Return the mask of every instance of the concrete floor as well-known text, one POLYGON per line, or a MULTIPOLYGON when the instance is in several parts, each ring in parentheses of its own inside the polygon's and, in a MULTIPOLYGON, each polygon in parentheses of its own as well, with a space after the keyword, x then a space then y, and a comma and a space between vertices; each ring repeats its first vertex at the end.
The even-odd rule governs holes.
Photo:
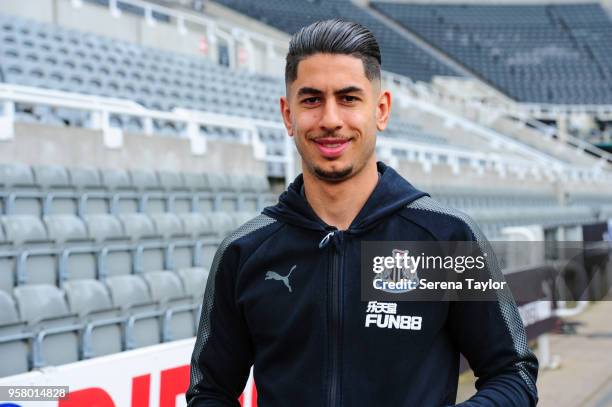
MULTIPOLYGON (((551 356, 559 362, 558 368, 540 370, 537 383, 540 399, 538 407, 612 407, 612 301, 600 301, 589 306, 587 310, 578 316, 566 319, 566 321, 575 323, 576 332, 572 334, 550 334, 550 344, 551 356)), ((460 377, 457 403, 466 400, 475 392, 474 385, 474 378, 470 370, 460 377)))

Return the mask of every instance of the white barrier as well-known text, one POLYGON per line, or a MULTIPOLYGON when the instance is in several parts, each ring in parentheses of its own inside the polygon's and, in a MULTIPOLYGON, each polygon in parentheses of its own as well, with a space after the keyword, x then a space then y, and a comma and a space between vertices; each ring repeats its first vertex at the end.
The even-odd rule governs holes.
MULTIPOLYGON (((189 384, 189 364, 194 345, 195 338, 191 338, 96 358, 8 377, 0 379, 0 386, 69 386, 69 399, 62 401, 18 401, 0 400, 0 407, 5 401, 24 407, 83 407, 87 406, 108 407, 186 407, 185 394, 189 384)), ((251 375, 240 401, 243 407, 256 407, 256 402, 253 380, 251 375)))

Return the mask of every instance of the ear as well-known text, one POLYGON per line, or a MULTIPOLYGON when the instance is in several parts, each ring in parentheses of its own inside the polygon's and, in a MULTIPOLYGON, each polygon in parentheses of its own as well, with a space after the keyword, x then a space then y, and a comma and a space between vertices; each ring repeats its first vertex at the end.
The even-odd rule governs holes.
POLYGON ((293 130, 292 125, 290 108, 288 99, 284 96, 280 96, 280 105, 281 115, 289 136, 293 136, 293 130))
POLYGON ((391 94, 389 90, 385 90, 380 93, 377 105, 376 112, 376 123, 378 131, 384 131, 387 126, 389 118, 391 106, 391 94))

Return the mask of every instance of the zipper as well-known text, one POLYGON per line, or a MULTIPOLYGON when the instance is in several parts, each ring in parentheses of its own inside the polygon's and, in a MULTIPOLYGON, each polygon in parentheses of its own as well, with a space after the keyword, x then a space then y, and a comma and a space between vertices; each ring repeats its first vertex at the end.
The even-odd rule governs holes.
POLYGON ((341 337, 343 317, 342 300, 343 289, 342 284, 342 267, 341 263, 342 257, 342 231, 334 230, 328 239, 340 239, 330 246, 330 258, 331 272, 329 276, 329 294, 330 302, 329 306, 330 318, 329 322, 330 344, 330 369, 331 373, 328 397, 328 406, 333 407, 338 405, 337 401, 340 397, 339 390, 339 371, 341 344, 341 337))

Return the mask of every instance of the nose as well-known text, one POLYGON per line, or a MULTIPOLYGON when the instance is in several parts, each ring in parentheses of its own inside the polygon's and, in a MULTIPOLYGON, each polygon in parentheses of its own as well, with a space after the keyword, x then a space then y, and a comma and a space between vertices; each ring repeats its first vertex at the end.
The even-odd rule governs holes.
POLYGON ((343 124, 339 108, 336 102, 332 100, 325 103, 320 121, 320 129, 329 132, 335 131, 341 129, 343 124))

